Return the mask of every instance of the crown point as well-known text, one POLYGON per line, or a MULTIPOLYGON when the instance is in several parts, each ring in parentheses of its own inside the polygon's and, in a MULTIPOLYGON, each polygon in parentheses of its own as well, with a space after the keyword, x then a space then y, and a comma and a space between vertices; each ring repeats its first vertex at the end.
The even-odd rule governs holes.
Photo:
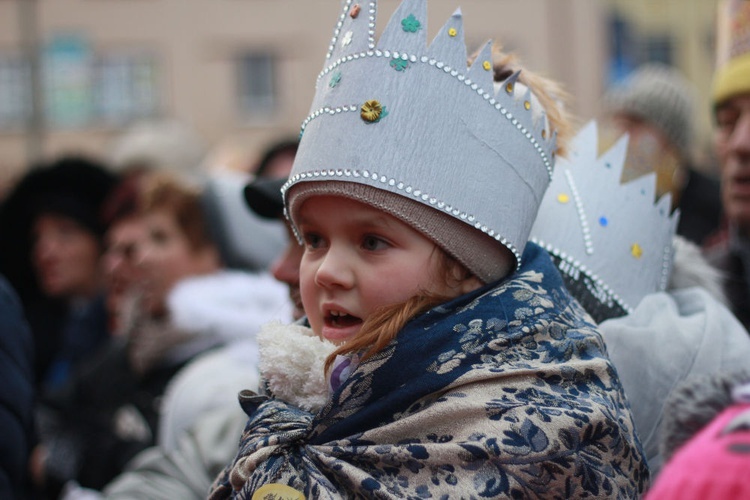
POLYGON ((513 95, 516 83, 522 71, 518 70, 509 77, 503 82, 503 87, 508 95, 513 95))

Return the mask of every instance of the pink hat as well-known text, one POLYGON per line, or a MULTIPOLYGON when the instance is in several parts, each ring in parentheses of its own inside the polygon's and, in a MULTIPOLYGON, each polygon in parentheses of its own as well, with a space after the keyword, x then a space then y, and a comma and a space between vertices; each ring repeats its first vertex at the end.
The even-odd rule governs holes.
POLYGON ((664 468, 647 496, 647 500, 676 499, 684 500, 739 499, 750 499, 750 404, 744 403, 730 406, 712 420, 708 425, 677 451, 664 468))

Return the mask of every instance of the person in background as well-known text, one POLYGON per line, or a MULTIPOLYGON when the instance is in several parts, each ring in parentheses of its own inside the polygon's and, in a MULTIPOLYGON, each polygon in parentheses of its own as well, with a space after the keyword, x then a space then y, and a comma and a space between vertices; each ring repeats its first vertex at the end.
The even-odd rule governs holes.
POLYGON ((243 337, 246 328, 258 328, 259 324, 277 317, 287 301, 282 287, 266 286, 260 290, 258 279, 248 273, 225 270, 219 250, 212 240, 199 189, 165 172, 149 172, 140 180, 139 212, 146 236, 136 249, 142 280, 139 287, 139 295, 120 316, 121 334, 98 356, 76 373, 76 378, 64 390, 45 400, 46 419, 41 430, 41 445, 35 451, 32 463, 35 480, 49 498, 57 498, 67 485, 74 482, 88 488, 100 489, 119 473, 136 453, 156 443, 159 429, 160 402, 171 378, 196 355, 243 337))
POLYGON ((140 293, 140 286, 143 279, 141 266, 138 261, 139 250, 146 237, 146 229, 140 210, 140 185, 145 174, 144 171, 133 171, 126 174, 105 203, 102 210, 102 218, 108 228, 104 238, 105 248, 102 260, 106 292, 106 303, 111 334, 115 336, 123 334, 122 317, 140 293))
POLYGON ((5 278, 0 275, 0 378, 3 382, 0 397, 0 426, 3 436, 0 440, 0 498, 9 499, 30 499, 31 491, 27 469, 27 463, 35 437, 33 422, 33 410, 36 393, 33 376, 33 340, 18 297, 5 278))
POLYGON ((598 155, 597 123, 592 122, 581 130, 573 142, 569 157, 558 161, 551 185, 543 200, 530 237, 547 249, 556 263, 570 292, 597 322, 611 360, 621 380, 630 404, 652 477, 657 477, 663 461, 659 448, 665 414, 668 410, 666 399, 676 384, 688 377, 738 369, 746 365, 750 354, 750 336, 724 304, 719 273, 708 264, 696 245, 674 234, 678 215, 670 214, 671 196, 668 192, 656 202, 657 178, 653 172, 624 183, 620 180, 628 162, 627 138, 622 138, 611 148, 598 155))
MULTIPOLYGON (((229 254, 228 248, 233 247, 232 262, 243 263, 254 262, 258 283, 252 293, 245 293, 246 300, 252 300, 253 296, 263 296, 267 287, 277 291, 280 282, 287 285, 292 295, 291 299, 292 311, 285 310, 277 319, 284 321, 299 318, 298 278, 279 273, 278 266, 290 260, 284 257, 292 245, 284 235, 285 227, 280 212, 262 213, 255 208, 255 198, 262 200, 279 195, 280 181, 287 178, 291 170, 299 141, 283 140, 272 143, 262 154, 259 170, 253 181, 242 185, 239 207, 227 204, 226 196, 219 196, 220 191, 209 190, 209 199, 216 207, 207 213, 218 212, 216 226, 231 219, 233 224, 222 231, 224 237, 215 238, 225 243, 221 245, 224 255, 229 254), (272 254, 273 258, 263 261, 259 257, 272 254), (284 245, 276 244, 280 232, 284 245), (246 238, 236 239, 239 232, 246 238), (271 193, 261 193, 270 188, 271 193), (267 271, 270 266, 273 277, 267 271), (292 285, 294 279, 298 286, 292 285)), ((254 327, 258 322, 248 322, 245 333, 229 344, 197 358, 180 371, 170 384, 164 398, 160 423, 159 443, 167 452, 175 449, 182 434, 205 414, 218 412, 221 407, 229 407, 241 413, 236 404, 236 393, 247 387, 257 387, 259 381, 257 331, 254 327)), ((226 183, 235 195, 237 182, 226 183)))
MULTIPOLYGON (((184 368, 173 380, 163 406, 162 425, 165 429, 160 434, 160 444, 146 450, 134 457, 123 473, 106 486, 102 492, 69 490, 65 500, 104 498, 111 500, 146 498, 153 500, 185 499, 204 500, 212 481, 235 454, 238 440, 248 418, 236 404, 236 393, 241 389, 257 385, 258 377, 256 344, 254 332, 249 332, 248 341, 230 345, 199 357, 184 368), (192 423, 175 420, 173 416, 180 413, 179 408, 188 397, 192 401, 203 399, 211 411, 195 412, 192 423), (211 387, 196 394, 196 387, 211 387)), ((278 281, 286 285, 293 307, 292 318, 302 320, 303 311, 300 294, 299 268, 303 250, 288 227, 289 237, 285 250, 280 253, 271 267, 273 275, 278 281)), ((283 221, 283 202, 280 189, 287 179, 258 179, 249 182, 244 191, 244 199, 254 214, 270 220, 283 221)))
POLYGON ((652 171, 656 171, 657 181, 656 195, 660 197, 666 193, 671 193, 672 209, 679 208, 681 214, 677 234, 698 245, 703 244, 706 238, 719 227, 721 215, 721 200, 718 180, 698 170, 693 160, 694 126, 694 90, 691 83, 675 68, 663 64, 649 63, 639 67, 623 82, 610 88, 603 97, 603 115, 600 120, 603 131, 603 141, 607 147, 625 132, 629 135, 628 154, 622 180, 627 182, 652 171))
POLYGON ((101 206, 117 182, 117 177, 96 161, 81 157, 63 157, 49 163, 32 168, 11 191, 0 209, 0 232, 4 241, 0 251, 0 269, 18 292, 34 335, 35 355, 35 378, 41 390, 55 390, 64 384, 76 366, 88 359, 109 338, 100 259, 103 249, 102 239, 106 228, 99 218, 101 206))
POLYGON ((732 0, 719 4, 717 56, 719 63, 715 73, 711 97, 714 108, 715 129, 714 142, 720 168, 722 206, 726 225, 706 242, 705 253, 710 262, 725 273, 724 287, 734 313, 746 328, 750 328, 750 63, 750 2, 732 0))
POLYGON ((251 168, 250 172, 257 178, 265 178, 272 179, 287 178, 300 142, 296 139, 286 138, 277 141, 269 145, 264 151, 257 163, 251 168))

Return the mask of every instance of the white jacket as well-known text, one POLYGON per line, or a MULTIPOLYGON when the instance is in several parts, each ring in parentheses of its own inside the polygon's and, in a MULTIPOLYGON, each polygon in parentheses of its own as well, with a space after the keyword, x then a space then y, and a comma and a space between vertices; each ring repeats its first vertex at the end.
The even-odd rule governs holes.
POLYGON ((671 290, 646 296, 630 315, 602 322, 600 326, 611 359, 619 375, 632 409, 638 433, 654 479, 662 466, 659 448, 665 400, 677 383, 689 377, 745 368, 750 357, 750 337, 743 327, 722 302, 721 287, 716 285, 717 272, 711 268, 691 244, 680 241, 676 244, 677 252, 671 283, 671 290))
POLYGON ((222 346, 197 357, 186 365, 170 382, 163 400, 159 425, 158 444, 168 451, 174 449, 181 434, 205 414, 222 406, 229 406, 242 413, 237 403, 237 394, 241 389, 257 387, 259 354, 255 336, 264 324, 274 320, 289 322, 293 314, 287 287, 269 275, 232 271, 210 276, 186 280, 177 285, 170 295, 168 303, 174 325, 183 330, 195 329, 213 334, 222 346))

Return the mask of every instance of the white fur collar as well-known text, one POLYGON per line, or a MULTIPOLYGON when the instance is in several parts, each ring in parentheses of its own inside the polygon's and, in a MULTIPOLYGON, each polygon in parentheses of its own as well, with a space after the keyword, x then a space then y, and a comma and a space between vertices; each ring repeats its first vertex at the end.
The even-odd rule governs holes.
POLYGON ((266 381, 268 388, 276 397, 308 411, 317 411, 328 401, 328 386, 324 371, 325 358, 336 349, 335 345, 316 336, 311 329, 297 324, 285 325, 278 322, 272 322, 263 326, 257 337, 260 353, 260 367, 262 378, 266 381))

